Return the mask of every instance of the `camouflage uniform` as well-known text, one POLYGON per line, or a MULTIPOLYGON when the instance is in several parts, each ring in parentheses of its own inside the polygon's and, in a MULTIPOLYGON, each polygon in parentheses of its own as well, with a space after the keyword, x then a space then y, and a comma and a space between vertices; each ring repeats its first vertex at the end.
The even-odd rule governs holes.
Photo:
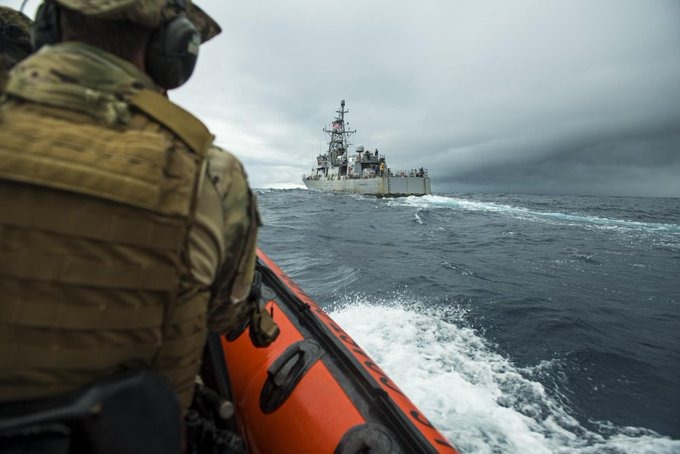
POLYGON ((33 49, 31 42, 30 32, 32 25, 32 21, 22 13, 9 8, 0 6, 0 77, 4 77, 3 73, 7 72, 17 63, 25 58, 32 53, 33 49))
MULTIPOLYGON (((153 367, 163 372, 179 394, 184 410, 190 401, 208 327, 225 333, 247 317, 247 301, 254 269, 258 211, 240 162, 231 154, 213 146, 213 137, 201 122, 163 97, 150 78, 130 63, 91 46, 69 41, 44 48, 12 69, 0 115, 0 401, 47 396, 78 388, 96 379, 128 368, 153 367)), ((122 0, 141 8, 124 10, 126 19, 135 20, 152 1, 122 0)), ((81 3, 105 7, 117 2, 89 0, 81 3)), ((72 7, 81 2, 63 0, 72 7)))

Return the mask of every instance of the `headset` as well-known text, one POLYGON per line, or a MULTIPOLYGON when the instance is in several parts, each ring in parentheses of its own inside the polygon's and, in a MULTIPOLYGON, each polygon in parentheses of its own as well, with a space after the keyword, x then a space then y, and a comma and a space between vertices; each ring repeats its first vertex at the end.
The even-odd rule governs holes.
MULTIPOLYGON (((194 70, 201 41, 200 33, 186 15, 186 0, 168 0, 168 5, 173 7, 180 12, 161 24, 153 33, 146 48, 145 57, 146 72, 159 86, 165 89, 171 89, 179 87, 189 79, 194 70)), ((59 20, 59 5, 54 1, 46 1, 39 6, 36 16, 33 31, 33 42, 36 50, 45 45, 59 43, 62 35, 59 20)))

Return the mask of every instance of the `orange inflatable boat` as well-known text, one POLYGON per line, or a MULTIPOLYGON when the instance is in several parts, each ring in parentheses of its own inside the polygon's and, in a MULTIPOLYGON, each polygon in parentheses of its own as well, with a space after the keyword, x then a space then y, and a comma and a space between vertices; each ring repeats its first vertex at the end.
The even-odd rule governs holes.
POLYGON ((356 342, 262 252, 258 251, 258 266, 266 293, 274 295, 267 304, 280 328, 280 336, 268 348, 255 348, 245 331, 232 337, 232 342, 223 337, 212 343, 212 360, 214 369, 227 371, 219 388, 228 388, 236 410, 236 424, 249 453, 457 453, 455 449, 356 342))

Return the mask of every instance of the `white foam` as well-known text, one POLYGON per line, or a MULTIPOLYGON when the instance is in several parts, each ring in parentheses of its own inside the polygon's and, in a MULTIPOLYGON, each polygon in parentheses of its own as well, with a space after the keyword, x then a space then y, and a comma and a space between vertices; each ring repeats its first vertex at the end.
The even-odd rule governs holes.
MULTIPOLYGON (((364 297, 356 297, 353 302, 345 302, 330 314, 373 358, 436 426, 464 453, 526 452, 537 453, 570 452, 590 453, 601 452, 629 452, 680 453, 680 441, 665 438, 649 430, 638 428, 615 428, 606 432, 616 434, 607 438, 582 427, 555 398, 550 396, 540 383, 526 378, 527 369, 521 370, 499 354, 475 331, 461 325, 466 314, 454 308, 428 308, 413 302, 405 304, 402 298, 369 305, 364 297)), ((537 368, 551 367, 551 363, 543 362, 537 368)))
POLYGON ((420 209, 417 209, 414 216, 416 222, 421 225, 424 223, 420 215, 419 216, 420 209))
POLYGON ((609 229, 678 235, 680 234, 680 224, 643 222, 609 218, 580 214, 533 210, 526 208, 491 202, 485 202, 445 196, 431 196, 403 198, 388 202, 393 205, 399 205, 414 206, 420 208, 450 208, 470 211, 498 213, 526 220, 542 222, 553 222, 563 224, 609 229))

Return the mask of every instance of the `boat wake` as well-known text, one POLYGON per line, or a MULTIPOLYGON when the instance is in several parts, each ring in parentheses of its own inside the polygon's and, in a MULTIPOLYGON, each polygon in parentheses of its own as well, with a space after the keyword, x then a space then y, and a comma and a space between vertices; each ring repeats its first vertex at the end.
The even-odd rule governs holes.
POLYGON ((524 220, 555 223, 579 226, 633 232, 655 233, 669 235, 680 235, 680 224, 666 223, 644 222, 610 218, 574 213, 567 213, 535 210, 523 207, 492 202, 472 200, 448 196, 431 196, 401 198, 389 201, 389 204, 413 206, 419 208, 448 208, 467 211, 494 213, 513 217, 524 220))
POLYGON ((340 302, 330 314, 376 361, 440 430, 463 452, 488 453, 498 452, 567 453, 573 452, 584 453, 680 453, 680 440, 671 440, 645 428, 617 427, 610 423, 589 421, 595 429, 586 428, 570 415, 567 396, 553 395, 539 382, 532 378, 559 365, 546 361, 529 368, 518 368, 500 354, 473 329, 465 327, 466 312, 456 307, 434 307, 397 295, 379 302, 369 301, 363 295, 353 295, 340 302))

